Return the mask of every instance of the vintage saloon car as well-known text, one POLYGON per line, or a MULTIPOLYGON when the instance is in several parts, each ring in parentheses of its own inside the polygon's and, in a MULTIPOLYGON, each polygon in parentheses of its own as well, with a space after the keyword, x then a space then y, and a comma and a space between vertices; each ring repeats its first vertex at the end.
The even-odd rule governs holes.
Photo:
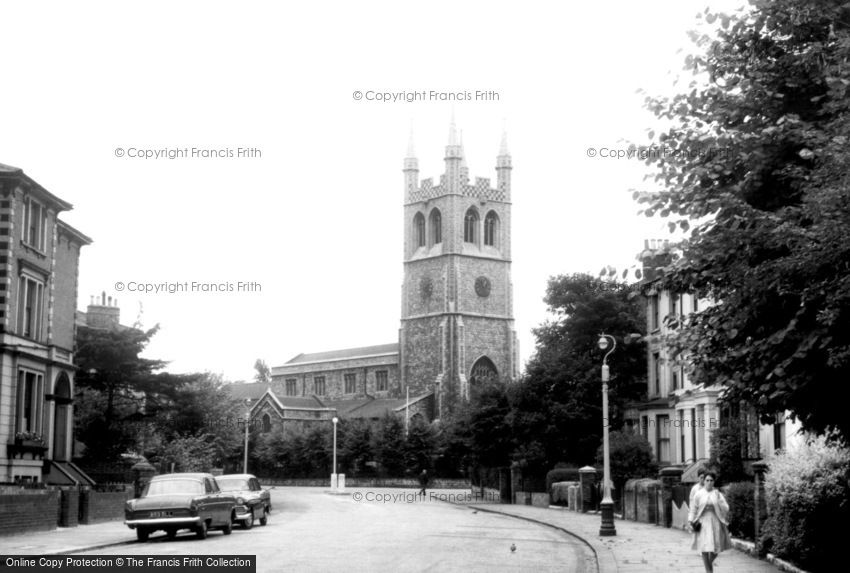
POLYGON ((146 541, 151 533, 158 530, 165 531, 169 538, 173 538, 180 529, 188 529, 195 532, 198 538, 205 539, 209 529, 221 529, 226 536, 232 532, 232 524, 236 514, 236 500, 234 496, 221 492, 213 476, 205 473, 176 473, 155 476, 147 485, 140 498, 127 501, 125 508, 125 525, 136 530, 138 541, 146 541))
POLYGON ((262 525, 266 525, 271 508, 270 493, 262 488, 256 477, 250 474, 228 474, 215 477, 220 489, 225 492, 237 497, 236 515, 235 520, 241 522, 243 528, 250 529, 253 525, 256 518, 262 525))

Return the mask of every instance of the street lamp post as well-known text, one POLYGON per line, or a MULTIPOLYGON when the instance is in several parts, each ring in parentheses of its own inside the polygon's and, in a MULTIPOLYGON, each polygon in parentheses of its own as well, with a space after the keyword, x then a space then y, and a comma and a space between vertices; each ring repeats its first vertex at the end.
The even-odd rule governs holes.
POLYGON ((248 453, 249 431, 250 413, 250 409, 251 399, 247 398, 245 402, 246 407, 245 420, 244 453, 243 466, 243 473, 247 474, 248 453))
POLYGON ((332 418, 333 426, 333 471, 331 481, 331 489, 336 492, 338 488, 337 461, 337 425, 339 420, 336 416, 332 418))
POLYGON ((604 351, 608 348, 610 339, 612 347, 604 356, 601 373, 602 383, 603 436, 603 499, 600 505, 602 519, 599 536, 616 536, 616 529, 614 523, 614 504, 611 496, 610 475, 609 424, 608 393, 608 382, 610 378, 609 368, 607 364, 607 358, 616 348, 616 340, 613 336, 602 333, 599 338, 598 343, 599 348, 604 351))

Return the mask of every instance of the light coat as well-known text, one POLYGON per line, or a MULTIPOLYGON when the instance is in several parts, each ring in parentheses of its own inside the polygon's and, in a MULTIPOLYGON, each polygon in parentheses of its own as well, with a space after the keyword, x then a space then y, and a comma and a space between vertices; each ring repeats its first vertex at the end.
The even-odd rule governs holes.
POLYGON ((693 502, 689 509, 688 522, 692 523, 700 518, 709 502, 713 502, 715 512, 721 523, 728 526, 728 518, 729 506, 723 494, 716 488, 709 492, 704 488, 697 491, 693 497, 693 502))

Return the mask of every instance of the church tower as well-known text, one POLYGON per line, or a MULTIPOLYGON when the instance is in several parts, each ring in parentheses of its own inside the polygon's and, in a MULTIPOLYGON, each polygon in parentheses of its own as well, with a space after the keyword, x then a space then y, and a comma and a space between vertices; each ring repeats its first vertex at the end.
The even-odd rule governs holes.
POLYGON ((444 417, 460 401, 473 398, 480 387, 490 381, 506 383, 518 376, 518 355, 514 323, 511 272, 511 158, 504 133, 496 161, 497 181, 494 189, 489 178, 477 178, 470 183, 462 143, 452 118, 445 154, 445 170, 436 186, 431 178, 419 181, 418 163, 411 138, 404 164, 404 272, 400 336, 400 371, 402 392, 409 388, 411 397, 434 392, 436 417, 444 417))

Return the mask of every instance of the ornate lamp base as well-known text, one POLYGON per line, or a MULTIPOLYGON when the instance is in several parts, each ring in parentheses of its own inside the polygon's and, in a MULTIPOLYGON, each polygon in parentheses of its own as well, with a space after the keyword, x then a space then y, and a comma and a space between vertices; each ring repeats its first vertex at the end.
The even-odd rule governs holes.
POLYGON ((599 533, 600 536, 616 536, 616 529, 614 523, 614 506, 613 502, 602 502, 600 506, 602 521, 599 533))

